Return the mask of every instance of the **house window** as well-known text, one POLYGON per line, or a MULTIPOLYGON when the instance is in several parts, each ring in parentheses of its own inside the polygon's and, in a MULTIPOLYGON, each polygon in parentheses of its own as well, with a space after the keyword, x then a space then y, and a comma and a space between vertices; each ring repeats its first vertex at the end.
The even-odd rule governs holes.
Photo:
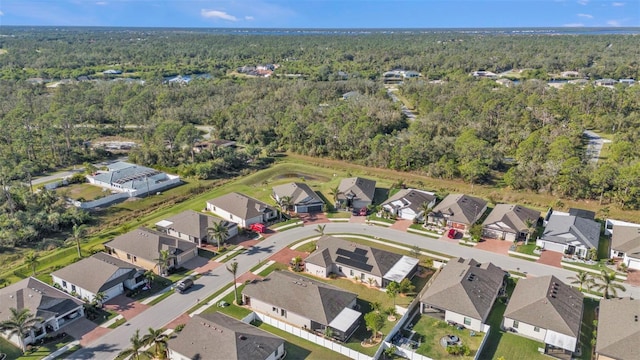
POLYGON ((272 311, 274 312, 278 312, 278 309, 276 307, 272 307, 272 311))
POLYGON ((515 320, 513 322, 513 328, 516 328, 516 330, 519 326, 519 321, 515 320))
POLYGON ((353 276, 354 274, 354 272, 352 268, 350 271, 350 276, 353 276))
POLYGON ((127 252, 127 260, 131 260, 131 254, 128 254, 127 252))
POLYGON ((231 214, 230 213, 229 217, 232 221, 233 218, 233 215, 231 214))
POLYGON ((534 332, 540 332, 540 328, 536 326, 534 328, 534 332))
POLYGON ((66 281, 62 281, 62 287, 65 288, 67 287, 67 282, 66 281))
POLYGON ((75 285, 71 285, 71 288, 72 292, 76 292, 76 286, 75 285))
POLYGON ((363 273, 362 272, 360 277, 363 282, 365 279, 365 274, 363 273))
POLYGON ((137 257, 135 256, 133 256, 133 261, 136 262, 137 262, 137 257))
POLYGON ((280 314, 281 312, 281 316, 286 318, 287 316, 287 311, 285 309, 281 309, 280 314))
POLYGON ((338 267, 338 272, 341 273, 342 273, 342 267, 338 267))
POLYGON ((464 318, 464 325, 469 326, 471 325, 471 318, 465 317, 464 318))
POLYGON ((276 348, 274 355, 276 358, 278 357, 279 353, 279 348, 276 348))

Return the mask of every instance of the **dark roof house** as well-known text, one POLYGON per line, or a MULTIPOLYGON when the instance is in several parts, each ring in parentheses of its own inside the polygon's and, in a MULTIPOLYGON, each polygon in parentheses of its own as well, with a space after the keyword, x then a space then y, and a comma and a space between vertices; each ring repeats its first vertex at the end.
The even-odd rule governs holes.
POLYGON ((165 232, 169 235, 177 237, 182 239, 191 241, 201 246, 203 241, 210 240, 207 229, 212 227, 217 224, 220 224, 227 229, 228 233, 227 239, 237 235, 237 224, 233 222, 191 210, 188 210, 156 223, 156 227, 160 230, 165 232))
POLYGON ((586 257, 590 248, 598 248, 600 238, 601 224, 593 220, 593 213, 588 211, 577 209, 572 209, 571 213, 552 212, 548 218, 544 231, 537 241, 537 245, 542 247, 546 250, 561 252, 571 255, 575 254, 581 257, 586 257))
POLYGON ((323 200, 318 196, 316 192, 312 190, 310 186, 305 183, 297 182, 293 182, 276 186, 273 187, 273 196, 278 203, 283 197, 291 197, 291 203, 296 213, 321 212, 324 204, 323 200))
POLYGON ((450 194, 434 207, 429 215, 429 222, 436 223, 442 220, 446 221, 447 225, 464 230, 468 227, 473 224, 481 218, 487 208, 487 202, 481 199, 463 194, 450 194))
POLYGON ((640 359, 640 299, 622 298, 620 299, 605 299, 601 300, 599 306, 596 351, 598 360, 612 359, 621 360, 633 360, 640 359))
POLYGON ((338 189, 339 189, 338 200, 343 203, 348 207, 361 208, 372 204, 374 199, 376 185, 376 181, 358 177, 357 177, 343 179, 340 183, 338 189))
POLYGON ((404 219, 413 220, 423 216, 422 205, 425 203, 433 207, 437 199, 435 195, 429 192, 415 189, 402 189, 381 204, 383 208, 391 213, 404 219))
POLYGON ((512 241, 518 239, 528 237, 528 231, 527 220, 535 228, 541 212, 518 205, 508 204, 497 204, 487 217, 483 223, 483 236, 493 238, 512 241))

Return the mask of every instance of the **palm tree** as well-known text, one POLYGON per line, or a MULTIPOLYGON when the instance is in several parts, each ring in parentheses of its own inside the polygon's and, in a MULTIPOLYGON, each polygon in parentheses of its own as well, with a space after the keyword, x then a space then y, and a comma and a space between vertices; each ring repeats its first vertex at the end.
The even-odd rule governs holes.
POLYGON ((148 329, 148 333, 143 336, 142 341, 144 345, 150 346, 154 346, 154 353, 157 358, 162 358, 163 353, 166 348, 168 337, 161 328, 156 330, 150 327, 148 329))
POLYGON ((526 228, 527 226, 528 235, 525 240, 525 245, 528 245, 528 242, 535 233, 536 227, 536 222, 533 221, 529 219, 526 219, 525 222, 526 228))
POLYGON ((334 206, 337 208, 339 194, 340 196, 342 193, 339 188, 339 186, 337 186, 335 187, 330 189, 329 193, 332 197, 334 202, 334 206))
POLYGON ((106 294, 103 292, 99 292, 94 295, 93 302, 97 305, 99 303, 102 308, 103 303, 106 299, 106 294))
POLYGON ((155 275, 152 270, 147 270, 144 274, 145 281, 150 288, 151 286, 155 278, 155 275))
POLYGON ((24 337, 29 335, 33 331, 35 331, 43 320, 42 318, 36 317, 32 314, 29 309, 25 308, 18 310, 15 308, 10 308, 10 312, 8 320, 0 322, 0 331, 4 332, 8 332, 9 337, 17 335, 18 337, 20 347, 23 352, 26 350, 26 346, 24 342, 24 337))
POLYGON ((387 285, 386 290, 387 295, 393 299, 393 304, 395 309, 396 302, 395 304, 395 301, 397 296, 400 291, 400 286, 398 282, 394 281, 392 281, 387 285))
POLYGON ((73 240, 76 245, 79 259, 80 258, 82 258, 81 247, 81 242, 86 233, 86 226, 84 225, 77 225, 75 223, 72 229, 72 235, 69 240, 73 240))
POLYGON ((323 234, 324 236, 326 225, 324 224, 318 224, 315 230, 317 232, 322 236, 323 234))
POLYGON ((235 300, 237 305, 240 305, 238 298, 237 288, 236 279, 238 268, 238 263, 239 262, 235 261, 226 266, 227 271, 229 271, 233 276, 233 280, 234 290, 235 300))
POLYGON ((431 204, 427 202, 423 202, 420 206, 421 212, 422 210, 423 222, 425 226, 427 225, 428 215, 428 214, 431 209, 431 204))
POLYGON ((159 273, 160 275, 165 274, 166 270, 169 266, 171 264, 171 260, 176 257, 168 251, 170 250, 160 250, 159 257, 156 259, 154 259, 159 269, 159 273))
POLYGON ((291 207, 292 197, 290 196, 284 196, 280 198, 278 202, 278 205, 280 209, 280 215, 281 213, 286 211, 288 216, 290 205, 291 207))
POLYGON ((31 253, 26 254, 24 259, 24 263, 29 267, 32 269, 33 276, 37 275, 36 274, 36 268, 39 264, 39 258, 38 254, 34 252, 29 252, 31 253))
POLYGON ((142 349, 145 345, 139 334, 139 330, 136 330, 134 334, 130 339, 131 346, 118 354, 118 357, 121 357, 125 359, 133 359, 138 360, 140 357, 140 355, 145 355, 149 357, 153 357, 153 355, 150 351, 142 349))
POLYGON ((598 277, 601 283, 596 285, 598 290, 602 292, 605 299, 608 299, 612 297, 617 297, 617 290, 626 291, 626 288, 622 285, 616 282, 616 273, 612 271, 608 271, 603 269, 598 277))
POLYGON ((579 286, 579 291, 582 291, 584 286, 590 286, 588 285, 594 281, 593 279, 592 279, 590 274, 584 271, 578 271, 576 275, 572 277, 568 278, 572 280, 570 284, 578 284, 579 286))
POLYGON ((207 228, 207 230, 208 236, 214 238, 217 242, 217 246, 219 252, 221 247, 221 242, 224 242, 227 238, 229 234, 228 231, 227 227, 225 227, 221 222, 217 222, 219 223, 215 223, 212 227, 207 228))

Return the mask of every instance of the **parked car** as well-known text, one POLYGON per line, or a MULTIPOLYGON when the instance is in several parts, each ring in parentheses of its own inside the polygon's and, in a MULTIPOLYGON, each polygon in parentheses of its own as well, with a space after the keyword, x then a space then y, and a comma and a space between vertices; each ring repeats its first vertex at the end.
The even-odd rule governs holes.
POLYGON ((447 237, 451 239, 455 239, 457 235, 457 231, 455 229, 451 228, 447 233, 447 237))
POLYGON ((354 209, 353 208, 352 215, 357 216, 364 216, 368 215, 368 209, 365 207, 364 207, 360 209, 354 209))
POLYGON ((264 224, 260 223, 254 223, 249 226, 249 229, 255 232, 260 233, 264 233, 266 229, 266 227, 264 224))
POLYGON ((180 293, 183 293, 193 286, 194 284, 193 280, 190 278, 180 280, 177 284, 176 283, 175 290, 180 293))

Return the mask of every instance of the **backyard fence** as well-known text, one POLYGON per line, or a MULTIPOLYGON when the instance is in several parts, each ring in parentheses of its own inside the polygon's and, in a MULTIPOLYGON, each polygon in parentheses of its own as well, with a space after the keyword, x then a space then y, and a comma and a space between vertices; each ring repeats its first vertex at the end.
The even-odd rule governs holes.
POLYGON ((318 345, 329 349, 355 360, 374 360, 371 356, 366 355, 320 336, 318 336, 305 330, 299 328, 270 317, 270 316, 253 312, 241 320, 246 323, 248 323, 254 320, 259 320, 266 324, 270 325, 318 345))

